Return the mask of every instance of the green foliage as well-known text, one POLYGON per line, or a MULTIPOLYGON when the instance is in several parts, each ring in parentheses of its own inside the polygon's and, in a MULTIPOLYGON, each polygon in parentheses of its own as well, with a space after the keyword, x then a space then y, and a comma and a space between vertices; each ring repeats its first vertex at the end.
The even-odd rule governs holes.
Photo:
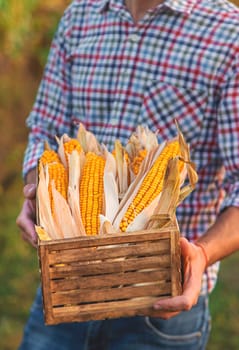
POLYGON ((2 282, 0 285, 0 349, 5 350, 11 350, 16 349, 20 341, 22 335, 23 327, 29 313, 29 309, 34 296, 36 287, 39 283, 38 263, 36 251, 21 240, 20 235, 15 223, 16 217, 20 209, 22 203, 21 194, 21 185, 20 176, 18 176, 10 188, 6 191, 0 194, 0 205, 1 209, 0 218, 0 279, 2 282), (20 197, 20 201, 15 199, 20 197))
POLYGON ((239 257, 239 251, 222 262, 218 283, 210 298, 210 306, 212 317, 212 331, 210 340, 208 350, 225 350, 223 349, 232 350, 239 349, 238 325, 239 323, 239 297, 238 299, 239 291, 238 271, 239 257))
POLYGON ((1 150, 0 159, 1 166, 0 181, 0 192, 6 187, 8 188, 18 173, 20 167, 27 136, 27 131, 25 127, 25 120, 32 106, 49 49, 53 34, 64 10, 71 0, 0 0, 0 73, 1 77, 0 94, 0 129, 8 131, 1 134, 0 143, 1 150))
POLYGON ((34 56, 42 64, 44 64, 51 40, 59 19, 63 11, 70 2, 69 0, 53 0, 49 1, 43 0, 0 0, 0 50, 9 58, 17 60, 23 53, 25 56, 34 56))
POLYGON ((32 24, 32 14, 35 7, 37 3, 37 0, 20 0, 22 1, 14 0, 1 0, 0 5, 0 35, 2 48, 6 53, 10 55, 14 55, 20 51, 22 47, 24 40, 30 31, 32 24))
POLYGON ((1 77, 0 94, 0 127, 2 131, 0 141, 1 150, 0 155, 0 246, 0 301, 0 350, 11 350, 16 349, 20 341, 23 329, 36 288, 39 282, 38 260, 36 251, 26 243, 22 241, 15 222, 23 200, 22 193, 21 165, 27 137, 27 131, 25 127, 25 119, 29 112, 33 103, 53 34, 60 17, 70 0, 0 0, 0 73, 1 77))

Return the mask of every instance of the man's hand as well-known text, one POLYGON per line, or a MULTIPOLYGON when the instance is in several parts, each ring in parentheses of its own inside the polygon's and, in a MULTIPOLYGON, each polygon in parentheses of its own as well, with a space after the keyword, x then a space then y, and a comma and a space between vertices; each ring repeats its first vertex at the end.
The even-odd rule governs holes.
POLYGON ((158 310, 157 317, 160 317, 164 319, 168 319, 176 315, 182 311, 186 311, 189 310, 197 303, 201 288, 202 275, 206 267, 206 261, 205 256, 201 247, 196 245, 189 242, 185 238, 181 238, 180 240, 182 257, 183 261, 183 273, 184 277, 183 288, 183 292, 181 296, 177 296, 175 297, 158 300, 154 305, 155 310, 158 310))
POLYGON ((24 187, 23 192, 25 199, 20 213, 18 217, 17 218, 16 222, 21 231, 22 238, 26 241, 30 243, 32 246, 37 247, 37 236, 35 231, 36 209, 36 205, 35 201, 36 195, 36 185, 34 184, 29 184, 24 187))

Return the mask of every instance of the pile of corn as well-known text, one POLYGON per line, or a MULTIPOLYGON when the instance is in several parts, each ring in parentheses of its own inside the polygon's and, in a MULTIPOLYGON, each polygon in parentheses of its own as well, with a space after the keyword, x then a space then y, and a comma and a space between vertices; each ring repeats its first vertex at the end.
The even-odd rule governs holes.
POLYGON ((177 206, 193 189, 197 181, 197 175, 190 160, 189 149, 179 129, 177 137, 161 144, 157 142, 157 135, 139 125, 124 147, 117 139, 113 152, 109 152, 104 145, 100 145, 93 134, 80 125, 76 140, 64 135, 58 140, 58 148, 56 153, 47 144, 39 162, 39 178, 37 191, 38 223, 36 230, 40 239, 44 240, 75 237, 82 235, 91 235, 128 232, 146 229, 153 226, 150 218, 173 217, 177 206), (189 179, 189 185, 182 187, 187 174, 189 179))

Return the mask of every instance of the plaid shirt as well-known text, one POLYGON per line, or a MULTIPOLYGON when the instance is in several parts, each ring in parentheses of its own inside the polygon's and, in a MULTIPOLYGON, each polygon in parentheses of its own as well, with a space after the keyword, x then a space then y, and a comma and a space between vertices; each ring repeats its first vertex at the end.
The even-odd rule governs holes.
MULTIPOLYGON (((54 148, 55 144, 54 136, 65 133, 74 136, 80 121, 95 134, 100 142, 105 143, 111 150, 116 137, 124 143, 138 124, 146 125, 153 131, 159 131, 159 142, 176 136, 175 119, 177 119, 182 131, 190 145, 192 160, 196 163, 199 179, 196 190, 178 207, 177 215, 181 233, 193 241, 202 235, 213 222, 220 209, 230 206, 239 206, 239 55, 238 47, 239 33, 239 11, 235 6, 223 0, 167 0, 162 4, 151 10, 135 25, 122 0, 79 0, 73 2, 65 12, 53 41, 45 71, 33 109, 27 121, 30 130, 28 146, 25 153, 24 174, 36 165, 46 139, 54 148)), ((215 284, 219 263, 208 268, 203 285, 204 291, 212 289, 215 284)))

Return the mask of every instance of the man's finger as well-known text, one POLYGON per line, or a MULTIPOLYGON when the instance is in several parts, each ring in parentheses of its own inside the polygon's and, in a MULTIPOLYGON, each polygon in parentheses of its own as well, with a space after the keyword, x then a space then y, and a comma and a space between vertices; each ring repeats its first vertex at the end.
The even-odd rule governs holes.
POLYGON ((25 198, 31 199, 35 199, 36 195, 36 185, 34 184, 26 184, 28 185, 24 186, 23 193, 25 198))
POLYGON ((21 232, 21 237, 25 242, 30 243, 33 247, 37 248, 37 237, 32 237, 32 235, 27 235, 27 233, 22 231, 21 232))
POLYGON ((157 310, 168 311, 173 312, 177 312, 189 309, 190 306, 189 299, 183 296, 180 296, 176 297, 164 299, 161 299, 154 304, 154 308, 157 310))

